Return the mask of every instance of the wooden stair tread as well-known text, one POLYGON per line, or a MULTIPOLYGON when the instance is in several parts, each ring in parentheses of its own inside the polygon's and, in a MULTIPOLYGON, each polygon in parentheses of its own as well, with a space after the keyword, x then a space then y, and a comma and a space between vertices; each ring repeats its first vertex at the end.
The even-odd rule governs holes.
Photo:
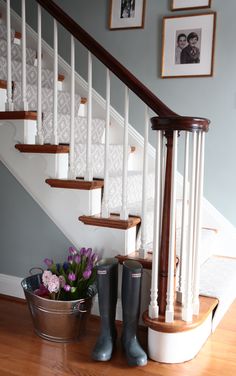
POLYGON ((104 184, 104 181, 102 180, 85 181, 80 179, 71 180, 61 179, 47 179, 44 181, 52 187, 57 188, 77 189, 82 190, 91 190, 95 189, 102 188, 104 184))
POLYGON ((200 310, 199 315, 193 315, 193 320, 189 324, 181 319, 181 315, 182 307, 180 303, 175 303, 174 314, 174 323, 166 323, 163 315, 160 315, 158 318, 154 319, 149 318, 148 311, 145 311, 143 315, 143 319, 146 325, 150 328, 156 331, 168 333, 174 333, 181 332, 193 329, 197 327, 202 324, 210 313, 214 310, 218 303, 218 299, 199 295, 200 305, 200 310))
POLYGON ((108 218, 104 218, 99 214, 100 215, 87 216, 83 215, 79 217, 79 220, 83 222, 84 224, 89 225, 112 228, 121 229, 126 230, 140 224, 141 221, 139 217, 133 216, 129 216, 128 220, 124 220, 120 219, 119 215, 115 215, 113 214, 108 218))
POLYGON ((26 153, 43 153, 54 154, 65 153, 69 153, 69 146, 65 145, 51 145, 47 144, 43 145, 27 144, 17 144, 16 143, 15 148, 21 152, 26 153))
POLYGON ((15 31, 15 38, 17 39, 21 39, 22 37, 22 36, 21 32, 17 31, 15 31))
POLYGON ((62 82, 63 80, 64 82, 65 76, 63 74, 58 74, 58 81, 62 82))
POLYGON ((0 80, 0 88, 3 89, 7 89, 7 81, 5 80, 0 80))
POLYGON ((37 120, 37 112, 33 111, 0 111, 0 120, 37 120))

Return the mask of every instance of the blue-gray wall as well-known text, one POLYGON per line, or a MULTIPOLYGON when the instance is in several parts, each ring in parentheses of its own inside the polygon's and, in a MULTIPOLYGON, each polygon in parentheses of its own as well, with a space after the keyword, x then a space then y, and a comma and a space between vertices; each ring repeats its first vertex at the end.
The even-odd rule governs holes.
POLYGON ((47 257, 57 260, 64 260, 67 255, 67 250, 71 244, 40 207, 11 174, 5 166, 0 162, 0 253, 1 257, 0 268, 0 273, 22 277, 27 276, 30 268, 36 266, 44 267, 43 260, 47 257))
MULTIPOLYGON (((109 0, 56 0, 57 4, 64 8, 71 16, 129 69, 163 101, 175 111, 183 115, 208 117, 212 123, 210 131, 206 138, 206 156, 204 193, 207 199, 229 220, 236 226, 236 176, 235 172, 236 150, 235 146, 236 134, 235 120, 236 116, 236 70, 235 66, 236 56, 235 40, 236 30, 235 16, 236 12, 236 0, 226 0, 222 6, 222 0, 213 0, 211 9, 217 12, 216 40, 214 64, 215 68, 213 77, 161 79, 160 74, 162 30, 162 20, 163 16, 199 13, 206 11, 171 12, 169 8, 170 0, 146 0, 146 10, 145 25, 144 29, 137 29, 110 31, 108 27, 109 0)), ((13 179, 12 183, 15 187, 15 207, 17 212, 17 202, 22 208, 27 207, 28 215, 22 214, 21 219, 22 223, 32 216, 37 217, 37 210, 43 215, 40 209, 36 205, 31 215, 32 206, 24 205, 21 197, 22 189, 13 179)), ((43 255, 47 253, 45 249, 51 247, 55 250, 60 242, 63 249, 67 241, 54 227, 54 236, 47 235, 47 228, 45 227, 43 255)), ((139 132, 143 134, 142 116, 143 112, 142 105, 133 98, 130 119, 132 124, 139 132)), ((113 78, 112 93, 112 103, 122 114, 123 108, 123 87, 113 78)), ((94 87, 103 95, 105 90, 104 69, 95 61, 94 87)), ((78 72, 86 78, 86 52, 78 46, 76 57, 76 64, 78 72)), ((70 56, 68 36, 60 29, 59 50, 61 55, 68 61, 70 56)), ((43 35, 48 42, 52 44, 52 20, 43 12, 43 35)), ((36 8, 34 0, 27 0, 27 22, 36 28, 36 8)), ((19 236, 19 231, 11 235, 11 226, 6 227, 6 238, 12 235, 16 246, 19 236)), ((12 4, 19 13, 20 10, 20 0, 15 0, 12 4)), ((17 273, 10 264, 10 255, 8 255, 9 261, 7 265, 9 273, 17 273)), ((35 219, 34 237, 41 239, 37 232, 39 227, 35 219)), ((31 255, 28 249, 26 260, 22 261, 27 269, 30 264, 27 257, 31 255)), ((6 212, 6 223, 10 224, 12 217, 6 212)), ((23 240, 18 247, 20 253, 25 247, 23 240)), ((2 174, 8 175, 1 166, 0 173, 0 179, 2 182, 2 174)), ((41 255, 33 263, 42 259, 41 255)), ((8 194, 8 187, 4 195, 8 194)))

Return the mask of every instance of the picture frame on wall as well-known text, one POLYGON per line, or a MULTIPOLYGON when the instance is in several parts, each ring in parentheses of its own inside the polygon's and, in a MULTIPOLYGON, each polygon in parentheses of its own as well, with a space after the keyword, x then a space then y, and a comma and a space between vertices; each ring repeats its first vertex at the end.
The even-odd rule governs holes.
POLYGON ((171 9, 171 10, 175 11, 180 10, 198 9, 205 8, 210 8, 211 6, 211 0, 172 0, 171 9))
POLYGON ((114 30, 121 29, 142 28, 144 27, 144 23, 146 0, 110 0, 110 6, 109 25, 109 29, 114 30))
POLYGON ((187 77, 192 77, 213 76, 214 49, 216 20, 216 12, 208 12, 210 13, 163 17, 162 61, 161 68, 161 78, 187 77))

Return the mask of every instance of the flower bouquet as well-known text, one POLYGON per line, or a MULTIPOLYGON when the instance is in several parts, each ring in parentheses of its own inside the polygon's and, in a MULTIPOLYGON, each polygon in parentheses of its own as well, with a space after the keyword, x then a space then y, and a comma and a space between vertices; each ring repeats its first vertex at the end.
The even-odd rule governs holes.
POLYGON ((67 261, 60 263, 54 263, 53 260, 46 258, 44 262, 48 268, 42 273, 42 282, 37 290, 35 290, 35 294, 39 296, 55 300, 63 300, 65 301, 85 298, 94 295, 94 288, 95 290, 94 282, 96 277, 95 266, 97 261, 97 257, 96 253, 93 253, 91 248, 82 248, 78 252, 74 247, 70 247, 67 261))
POLYGON ((34 326, 35 332, 41 337, 48 340, 59 342, 69 342, 77 340, 86 330, 86 323, 91 311, 93 297, 96 293, 96 283, 95 285, 96 271, 95 266, 98 258, 91 248, 81 248, 78 252, 74 247, 70 247, 68 256, 66 261, 62 263, 56 263, 47 258, 44 261, 48 269, 42 272, 26 278, 21 282, 30 311, 34 326))

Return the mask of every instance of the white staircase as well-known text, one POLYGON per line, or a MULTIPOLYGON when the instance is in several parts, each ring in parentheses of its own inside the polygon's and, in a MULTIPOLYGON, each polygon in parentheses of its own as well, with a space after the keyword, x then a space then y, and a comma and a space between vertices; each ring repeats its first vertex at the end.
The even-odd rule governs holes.
MULTIPOLYGON (((38 133, 38 81, 37 34, 27 26, 27 36, 30 40, 30 48, 26 47, 26 93, 22 94, 22 42, 15 30, 11 30, 11 78, 13 82, 12 98, 14 109, 11 113, 4 111, 9 89, 8 74, 6 13, 4 2, 0 1, 3 21, 0 25, 0 110, 0 154, 1 160, 76 247, 91 247, 104 257, 120 255, 127 256, 140 249, 140 257, 153 250, 154 221, 156 204, 155 189, 155 150, 150 146, 144 151, 145 140, 128 124, 128 93, 126 89, 126 111, 124 119, 110 106, 107 107, 108 99, 104 100, 79 76, 75 75, 75 94, 70 91, 71 68, 60 58, 58 68, 64 75, 57 74, 57 84, 55 89, 55 72, 52 68, 55 56, 53 50, 42 41, 44 63, 42 70, 41 92, 42 130, 43 144, 36 144, 38 133), (54 110, 55 90, 57 102, 56 146, 55 137, 54 110), (94 179, 86 180, 89 157, 91 161, 89 167, 94 179), (27 112, 22 108, 22 104, 24 95, 28 106, 27 112), (146 161, 146 175, 143 174, 143 157, 146 161), (72 166, 76 179, 70 179, 72 166), (89 98, 85 105, 81 99, 85 97, 89 98), (74 119, 72 136, 71 119, 73 115, 74 119), (108 131, 110 142, 106 143, 108 131), (106 216, 100 216, 106 211, 106 216), (89 148, 91 152, 88 158, 89 148)), ((172 343, 168 336, 165 354, 155 351, 156 332, 160 346, 165 339, 162 334, 163 330, 149 329, 151 358, 158 361, 175 362, 184 361, 195 356, 211 332, 212 311, 203 326, 191 337, 185 339, 185 344, 178 338, 172 343), (188 352, 189 341, 199 338, 194 351, 188 352), (174 342, 174 348, 182 347, 179 353, 166 355, 174 342)), ((207 202, 203 208, 203 220, 200 232, 201 241, 199 263, 207 276, 207 264, 212 271, 213 265, 217 264, 217 273, 221 273, 217 261, 210 257, 214 254, 218 236, 215 226, 214 215, 207 213, 207 202), (204 218, 210 219, 206 224, 204 218)), ((204 277, 200 289, 201 293, 221 300, 222 315, 235 297, 233 289, 224 301, 224 294, 209 293, 209 285, 204 277)), ((145 273, 141 311, 147 309, 150 292, 150 272, 145 273)), ((178 177, 176 186, 177 218, 181 216, 182 204, 182 179, 178 177)), ((177 256, 181 259, 181 223, 178 219, 176 250, 177 256)), ((222 265, 231 277, 236 269, 235 263, 227 260, 222 265)), ((13 24, 21 27, 21 19, 12 11, 13 24)), ((217 313, 217 324, 221 317, 221 313, 217 313)), ((177 273, 177 288, 179 281, 179 267, 177 273)), ((117 318, 122 318, 119 310, 117 318)), ((149 127, 148 120, 145 127, 149 127)))

